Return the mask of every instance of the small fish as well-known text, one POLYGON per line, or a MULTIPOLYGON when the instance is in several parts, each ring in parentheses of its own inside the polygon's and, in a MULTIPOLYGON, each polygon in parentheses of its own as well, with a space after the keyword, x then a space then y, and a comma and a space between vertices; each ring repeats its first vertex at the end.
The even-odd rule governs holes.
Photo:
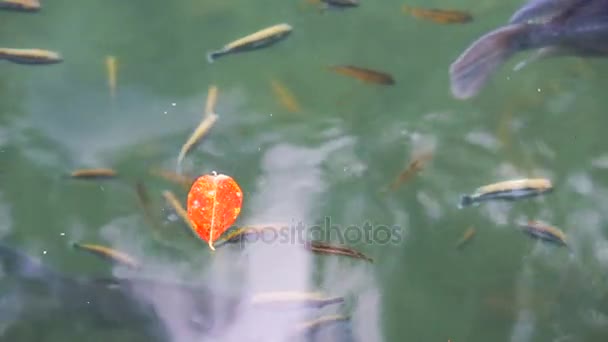
POLYGON ((166 180, 180 185, 186 189, 189 190, 191 186, 194 182, 196 178, 190 175, 177 173, 172 171, 161 169, 152 169, 148 172, 153 175, 162 178, 166 180))
POLYGON ((63 59, 59 53, 51 51, 38 49, 20 49, 4 48, 0 48, 0 60, 6 60, 14 63, 21 64, 33 65, 40 64, 54 64, 59 63, 63 61, 63 59))
POLYGON ((393 85, 396 83, 392 76, 386 73, 369 69, 358 67, 350 65, 345 65, 341 66, 332 66, 328 68, 333 71, 339 74, 355 78, 360 80, 366 83, 386 85, 393 85))
POLYGON ((24 12, 38 12, 41 8, 40 2, 37 0, 2 0, 0 3, 0 10, 8 10, 24 12))
POLYGON ((359 0, 320 0, 321 2, 325 4, 327 8, 335 7, 336 8, 342 8, 357 7, 361 4, 359 0))
POLYGON ((232 244, 246 242, 254 242, 259 240, 266 241, 270 241, 279 237, 282 229, 288 229, 289 226, 285 224, 268 224, 264 225, 260 224, 261 225, 250 225, 237 228, 226 232, 219 243, 215 245, 217 247, 226 244, 232 244))
POLYGON ((402 9, 404 13, 408 13, 415 17, 432 21, 437 23, 446 24, 457 24, 468 23, 473 20, 473 16, 469 13, 463 11, 453 10, 432 9, 414 8, 403 4, 402 9))
POLYGON ((209 53, 207 57, 209 63, 211 63, 218 57, 233 53, 253 50, 270 46, 287 37, 292 32, 293 28, 289 24, 284 23, 276 25, 261 30, 242 38, 236 40, 225 45, 222 49, 209 53))
POLYGON ((115 170, 106 168, 95 168, 91 169, 80 169, 73 171, 70 175, 71 178, 88 179, 110 179, 114 178, 118 176, 118 174, 115 170))
POLYGON ((319 292, 269 292, 267 293, 259 293, 253 296, 250 300, 251 304, 257 307, 269 307, 273 308, 278 307, 304 307, 321 308, 328 305, 341 303, 345 302, 343 297, 327 297, 319 292))
POLYGON ((405 170, 400 173, 391 185, 391 189, 394 191, 402 184, 409 180, 423 169, 428 162, 432 159, 433 155, 430 151, 427 153, 422 153, 411 161, 405 170))
POLYGON ((115 97, 116 90, 117 84, 117 61, 116 57, 112 56, 107 56, 105 60, 108 78, 108 85, 110 92, 111 98, 115 97))
POLYGON ((462 195, 459 208, 463 208, 468 206, 475 205, 488 200, 506 200, 510 201, 537 196, 540 195, 551 192, 553 188, 551 181, 547 179, 524 179, 505 181, 481 187, 476 190, 474 194, 470 195, 462 195))
POLYGON ((208 92, 207 98, 205 106, 205 110, 204 114, 207 115, 216 114, 216 112, 215 107, 216 107, 219 90, 217 86, 213 85, 209 87, 208 92))
POLYGON ((350 321, 350 316, 341 315, 333 314, 332 315, 328 315, 306 322, 298 324, 295 329, 295 334, 299 335, 302 334, 313 334, 325 326, 340 322, 350 321))
POLYGON ((524 233, 533 238, 548 242, 553 243, 560 246, 569 247, 566 240, 566 236, 564 232, 557 228, 540 221, 529 221, 526 223, 521 223, 517 225, 522 229, 524 233))
POLYGON ((283 84, 279 81, 275 79, 270 81, 272 89, 276 98, 277 98, 280 105, 288 111, 292 113, 296 113, 300 111, 300 106, 298 102, 292 92, 283 84))
POLYGON ((108 259, 108 260, 122 264, 134 269, 141 269, 141 264, 128 254, 118 251, 108 247, 98 245, 90 244, 86 244, 74 243, 73 246, 78 249, 87 251, 95 255, 108 259))
POLYGON ((450 66, 451 92, 456 99, 468 99, 477 95, 491 76, 508 60, 519 52, 534 50, 535 52, 530 59, 515 67, 519 70, 530 61, 553 57, 574 56, 589 58, 608 57, 608 0, 532 0, 514 13, 507 25, 498 28, 482 36, 472 43, 450 66))
POLYGON ((143 182, 137 181, 135 185, 135 189, 138 201, 142 211, 143 211, 145 219, 150 226, 155 227, 157 226, 152 210, 151 211, 150 199, 147 188, 143 182))
POLYGON ((187 225, 193 235, 198 239, 198 235, 195 226, 189 218, 186 210, 176 196, 170 191, 167 190, 162 193, 166 201, 173 209, 176 213, 187 225))
POLYGON ((178 173, 181 173, 181 164, 186 155, 207 133, 213 126, 219 117, 215 112, 215 107, 217 102, 218 92, 218 88, 215 86, 210 86, 208 90, 208 94, 205 106, 204 118, 202 120, 183 146, 178 156, 177 163, 178 173))
POLYGON ((335 255, 347 256, 353 258, 362 259, 367 261, 373 264, 373 259, 360 252, 353 249, 349 247, 332 245, 331 244, 319 241, 309 241, 304 244, 305 248, 310 251, 318 254, 335 255))
POLYGON ((473 239, 476 234, 476 232, 475 228, 471 227, 464 232, 464 233, 461 239, 456 243, 456 247, 457 249, 461 249, 465 247, 473 239))

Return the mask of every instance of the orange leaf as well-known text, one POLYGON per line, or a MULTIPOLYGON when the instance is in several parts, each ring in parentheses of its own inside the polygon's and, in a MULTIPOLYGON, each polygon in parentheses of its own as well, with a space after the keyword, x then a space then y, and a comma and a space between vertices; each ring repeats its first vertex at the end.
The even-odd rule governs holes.
POLYGON ((213 173, 199 177, 192 185, 187 198, 187 213, 199 237, 209 243, 209 247, 214 250, 213 244, 234 222, 240 213, 243 195, 241 189, 234 179, 226 175, 213 173))

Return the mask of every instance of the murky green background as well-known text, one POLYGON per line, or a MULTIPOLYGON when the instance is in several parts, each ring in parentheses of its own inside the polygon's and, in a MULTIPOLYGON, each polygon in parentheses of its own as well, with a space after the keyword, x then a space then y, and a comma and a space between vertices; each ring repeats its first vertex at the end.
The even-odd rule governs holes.
MULTIPOLYGON (((46 1, 38 14, 0 13, 0 47, 56 49, 66 61, 54 66, 26 66, 0 62, 0 234, 4 242, 37 257, 50 266, 68 274, 127 275, 131 272, 70 248, 77 241, 105 244, 125 250, 154 268, 148 275, 176 280, 195 280, 223 288, 244 287, 251 291, 319 289, 330 294, 346 296, 356 339, 362 341, 605 341, 608 336, 608 284, 605 277, 608 249, 604 228, 608 206, 608 141, 605 137, 607 69, 605 61, 568 58, 533 64, 517 73, 510 71, 517 61, 512 59, 474 101, 452 100, 448 90, 448 66, 473 39, 506 21, 521 2, 490 0, 419 1, 410 5, 471 10, 476 20, 468 25, 441 25, 407 16, 400 11, 402 1, 364 1, 358 9, 322 13, 306 1, 191 0, 169 1, 54 1, 46 1), (397 244, 353 243, 376 260, 373 265, 337 257, 315 257, 284 246, 257 244, 245 259, 237 253, 220 251, 214 255, 187 235, 163 202, 160 191, 171 188, 184 200, 185 191, 149 174, 150 168, 174 169, 178 151, 200 119, 209 85, 219 86, 218 122, 207 139, 188 156, 183 167, 194 175, 216 171, 235 177, 245 193, 240 223, 303 222, 310 226, 328 217, 341 228, 368 223, 399 226, 404 240, 397 244), (457 210, 459 196, 484 184, 518 177, 550 177, 557 190, 547 197, 510 204, 501 203, 457 210), (269 49, 224 57, 209 65, 205 54, 238 37, 282 21, 294 26, 294 34, 269 49), (515 221, 538 218, 565 229, 574 252, 535 243, 515 229, 515 221), (351 64, 390 72, 398 82, 392 87, 363 84, 327 70, 333 64, 351 64), (422 173, 395 192, 382 192, 417 151, 431 148, 435 157, 422 173), (137 204, 132 184, 139 179, 148 186, 161 227, 157 241, 137 204), (112 166, 124 176, 120 181, 91 182, 67 180, 61 177, 75 168, 112 166), (276 79, 294 93, 302 111, 292 114, 281 106, 270 85, 276 79), (118 86, 115 98, 110 97, 104 59, 108 54, 118 58, 118 86), (455 242, 473 225, 478 235, 463 251, 455 250, 455 242)), ((134 341, 141 335, 138 326, 109 330, 89 318, 66 316, 59 309, 43 321, 4 317, 0 332, 11 341, 63 341, 71 339, 134 341)), ((267 322, 263 329, 279 330, 283 327, 267 322)), ((3 285, 5 298, 16 289, 3 285)), ((189 341, 175 333, 173 341, 189 341)))

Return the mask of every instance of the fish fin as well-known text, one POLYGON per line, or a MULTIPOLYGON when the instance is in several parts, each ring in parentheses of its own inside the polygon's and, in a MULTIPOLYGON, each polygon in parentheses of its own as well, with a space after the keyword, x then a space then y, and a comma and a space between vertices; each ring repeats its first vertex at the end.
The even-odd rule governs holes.
POLYGON ((474 200, 472 196, 468 195, 462 195, 460 201, 458 208, 461 209, 470 206, 474 203, 474 200))
POLYGON ((587 0, 533 0, 530 1, 514 13, 509 20, 509 24, 526 23, 530 21, 545 21, 555 17, 569 10, 574 6, 587 0))
POLYGON ((517 41, 527 30, 526 25, 517 24, 503 27, 493 31, 483 36, 469 46, 450 66, 451 88, 452 94, 459 99, 466 99, 475 96, 481 89, 489 77, 509 58, 515 53, 518 52, 517 41))
POLYGON ((555 46, 552 46, 539 49, 533 54, 531 56, 520 62, 513 68, 513 71, 518 71, 530 64, 546 58, 549 58, 562 56, 566 56, 571 54, 570 50, 562 48, 555 46))

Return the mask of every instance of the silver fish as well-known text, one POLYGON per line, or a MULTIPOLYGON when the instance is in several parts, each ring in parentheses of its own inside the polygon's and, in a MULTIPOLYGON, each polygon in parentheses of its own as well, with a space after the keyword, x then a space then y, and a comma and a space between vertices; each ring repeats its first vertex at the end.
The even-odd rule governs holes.
POLYGON ((14 63, 21 64, 54 64, 62 62, 63 60, 60 54, 56 52, 46 50, 36 49, 20 49, 4 48, 0 48, 0 60, 6 60, 14 63))
MULTIPOLYGON (((529 61, 551 57, 566 56, 593 57, 608 57, 608 0, 532 0, 513 14, 508 24, 486 34, 471 44, 450 66, 451 90, 455 98, 464 99, 476 96, 488 80, 506 61, 519 52, 536 49, 536 53, 529 61)), ((522 64, 515 68, 520 69, 522 64)))
POLYGON ((222 49, 209 53, 207 57, 209 64, 217 58, 231 53, 254 50, 257 49, 267 47, 287 37, 292 31, 293 29, 289 24, 283 23, 266 28, 244 37, 236 40, 225 45, 222 49))
POLYGON ((537 179, 520 179, 500 182, 484 186, 479 188, 472 195, 463 195, 458 208, 463 208, 468 206, 480 204, 479 203, 491 200, 510 200, 510 201, 537 196, 552 191, 553 187, 550 180, 541 178, 537 179))

